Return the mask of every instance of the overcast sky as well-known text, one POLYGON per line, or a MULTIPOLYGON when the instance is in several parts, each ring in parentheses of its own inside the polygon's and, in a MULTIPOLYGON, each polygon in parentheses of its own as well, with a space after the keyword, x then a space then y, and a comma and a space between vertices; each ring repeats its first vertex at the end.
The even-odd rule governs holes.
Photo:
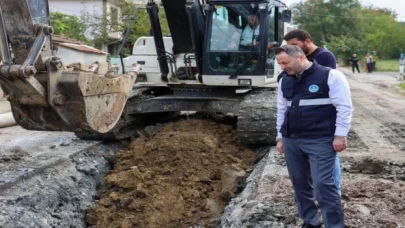
MULTIPOLYGON (((405 1, 403 0, 360 0, 361 4, 363 5, 367 5, 371 4, 379 8, 389 8, 394 10, 398 14, 397 19, 397 20, 401 21, 405 21, 405 1)), ((304 0, 280 0, 284 2, 289 6, 293 3, 297 3, 301 1, 306 1, 304 0)))

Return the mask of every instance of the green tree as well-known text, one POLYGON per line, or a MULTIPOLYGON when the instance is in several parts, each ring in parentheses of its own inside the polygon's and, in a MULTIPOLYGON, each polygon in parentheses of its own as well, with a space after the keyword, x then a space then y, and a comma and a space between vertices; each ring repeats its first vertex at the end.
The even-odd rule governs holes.
POLYGON ((368 52, 369 51, 376 51, 379 58, 398 58, 401 51, 405 50, 405 42, 403 41, 405 36, 405 26, 401 23, 395 20, 396 14, 388 9, 384 9, 376 8, 371 6, 363 9, 362 13, 363 19, 361 23, 365 33, 363 40, 369 48, 368 52))
POLYGON ((360 57, 364 56, 367 52, 373 52, 374 56, 382 59, 387 58, 398 58, 399 54, 405 51, 405 42, 402 41, 405 36, 405 26, 401 23, 396 21, 396 16, 395 12, 389 9, 370 6, 362 8, 358 0, 308 0, 294 5, 293 12, 294 22, 298 24, 299 28, 307 30, 311 35, 315 43, 319 45, 325 44, 337 57, 345 60, 350 57, 353 53, 357 53, 360 57))
POLYGON ((359 23, 357 23, 357 18, 358 14, 361 10, 361 6, 358 0, 331 0, 327 1, 323 0, 306 0, 308 1, 298 3, 293 6, 293 17, 294 21, 300 28, 308 31, 311 35, 315 43, 319 45, 329 43, 333 37, 338 37, 344 35, 360 38, 362 33, 362 30, 359 23))
POLYGON ((92 37, 92 45, 98 48, 102 48, 102 45, 108 43, 113 42, 109 34, 117 32, 122 32, 123 29, 121 21, 119 17, 118 10, 112 7, 107 11, 105 7, 102 12, 95 11, 92 13, 84 13, 82 16, 82 20, 87 24, 89 33, 92 37))
POLYGON ((369 49, 366 42, 362 42, 364 41, 358 39, 351 36, 343 35, 339 36, 335 36, 331 37, 331 40, 327 44, 328 49, 334 53, 337 58, 341 60, 341 64, 342 63, 346 65, 348 64, 348 60, 352 55, 354 53, 358 54, 359 58, 365 54, 369 49))
MULTIPOLYGON (((121 20, 124 18, 131 18, 133 15, 136 7, 141 7, 138 11, 136 15, 135 20, 131 28, 126 47, 126 54, 130 54, 130 50, 137 39, 142 36, 146 36, 150 35, 150 31, 151 27, 150 24, 149 17, 143 5, 137 5, 125 2, 123 2, 120 4, 122 17, 118 19, 118 15, 114 15, 114 12, 104 12, 104 14, 86 14, 83 16, 84 20, 90 29, 93 37, 92 41, 94 46, 101 47, 101 44, 111 42, 109 35, 110 33, 119 32, 125 34, 129 20, 121 20)), ((162 29, 163 36, 169 34, 168 26, 165 14, 163 8, 159 10, 159 17, 162 29)))
MULTIPOLYGON (((147 13, 145 8, 139 8, 135 18, 135 20, 130 30, 127 48, 131 49, 133 45, 139 37, 144 36, 149 36, 151 33, 151 27, 148 13, 147 13)), ((170 32, 164 9, 160 7, 159 12, 159 18, 163 36, 169 35, 170 32)), ((124 17, 128 17, 128 18, 132 16, 136 7, 139 7, 139 5, 127 4, 123 5, 122 9, 122 13, 124 17)), ((128 22, 130 21, 126 21, 124 25, 126 29, 128 22)))
POLYGON ((58 12, 51 12, 50 17, 51 25, 54 29, 54 34, 77 40, 79 41, 88 42, 88 40, 85 35, 84 33, 87 28, 87 26, 81 19, 77 17, 72 15, 68 15, 58 12))

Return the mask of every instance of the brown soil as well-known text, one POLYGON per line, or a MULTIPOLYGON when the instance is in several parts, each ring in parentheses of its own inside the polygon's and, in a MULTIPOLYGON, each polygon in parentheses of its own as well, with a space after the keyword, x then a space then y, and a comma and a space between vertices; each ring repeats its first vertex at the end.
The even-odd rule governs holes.
MULTIPOLYGON (((345 228, 405 228, 405 182, 401 181, 395 181, 378 178, 372 175, 356 174, 345 173, 342 177, 342 204, 345 216, 345 228)), ((271 186, 266 186, 268 189, 261 202, 272 207, 275 207, 278 214, 283 215, 283 223, 288 227, 301 227, 302 222, 299 218, 295 200, 294 201, 291 182, 287 176, 282 175, 275 179, 277 181, 271 182, 271 186)), ((258 221, 254 219, 250 219, 249 223, 240 227, 253 227, 256 223, 261 227, 258 221)), ((272 216, 270 212, 266 211, 267 216, 272 216)), ((268 227, 278 227, 276 226, 265 226, 268 227)), ((273 220, 266 218, 264 220, 273 220)))
POLYGON ((348 174, 343 177, 343 192, 344 194, 342 198, 346 220, 346 227, 350 228, 363 227, 380 227, 391 228, 404 227, 405 223, 405 194, 405 183, 401 181, 392 181, 381 179, 374 179, 369 176, 358 174, 348 174))
POLYGON ((235 130, 231 126, 220 124, 207 120, 193 120, 183 120, 165 125, 151 134, 142 136, 131 143, 129 147, 117 152, 114 163, 114 169, 109 172, 106 178, 107 182, 100 192, 100 199, 89 209, 86 220, 90 227, 114 227, 171 228, 189 227, 193 225, 200 225, 208 227, 214 226, 221 212, 243 183, 245 178, 256 158, 256 153, 238 144, 235 130))

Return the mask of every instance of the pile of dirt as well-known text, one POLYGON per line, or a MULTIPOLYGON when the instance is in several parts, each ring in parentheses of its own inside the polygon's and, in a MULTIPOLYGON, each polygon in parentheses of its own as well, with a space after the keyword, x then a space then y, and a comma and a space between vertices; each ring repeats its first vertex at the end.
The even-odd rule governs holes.
POLYGON ((213 227, 218 222, 219 216, 234 194, 242 189, 246 177, 256 159, 256 153, 238 144, 236 131, 231 126, 216 123, 212 121, 195 119, 191 120, 183 120, 166 124, 152 133, 140 137, 133 141, 128 148, 117 152, 114 163, 114 169, 109 172, 99 194, 99 199, 88 211, 86 220, 90 227, 116 227, 171 228, 188 227, 196 225, 208 227, 213 227))
POLYGON ((350 228, 363 227, 382 227, 391 228, 404 227, 405 223, 405 217, 403 216, 405 213, 405 182, 399 181, 394 181, 382 179, 374 179, 370 176, 359 174, 345 174, 343 178, 343 184, 342 188, 343 194, 342 199, 346 221, 346 227, 350 228))

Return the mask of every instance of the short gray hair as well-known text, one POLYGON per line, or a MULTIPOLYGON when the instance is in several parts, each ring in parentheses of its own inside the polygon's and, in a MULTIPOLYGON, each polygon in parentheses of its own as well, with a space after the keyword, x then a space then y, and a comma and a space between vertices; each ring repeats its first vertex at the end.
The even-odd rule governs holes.
POLYGON ((277 55, 283 53, 283 52, 290 56, 299 57, 301 55, 305 55, 301 48, 295 45, 284 45, 275 49, 275 55, 277 55))

